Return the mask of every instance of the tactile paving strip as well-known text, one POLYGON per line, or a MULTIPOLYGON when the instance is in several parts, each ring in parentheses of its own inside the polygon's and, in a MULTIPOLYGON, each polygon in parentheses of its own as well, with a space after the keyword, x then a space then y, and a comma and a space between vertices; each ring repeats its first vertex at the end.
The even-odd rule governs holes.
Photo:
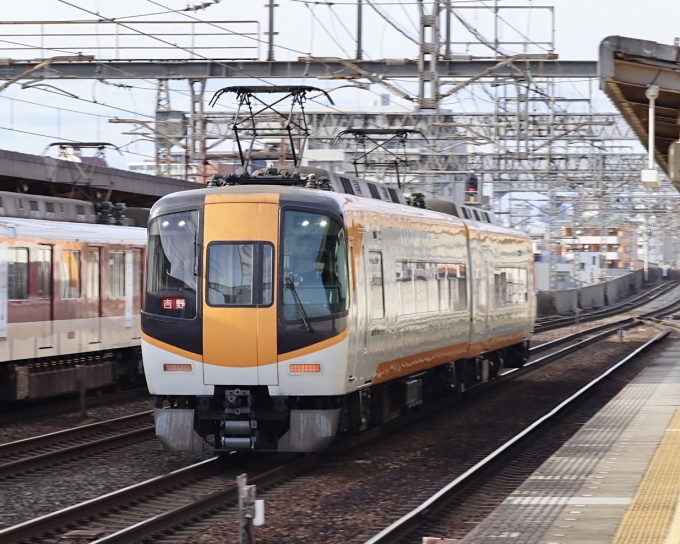
MULTIPOLYGON (((680 400, 680 341, 675 340, 643 371, 581 429, 482 523, 464 539, 465 544, 498 543, 527 544, 531 543, 610 542, 633 497, 666 428, 673 419, 680 400), (578 522, 586 513, 597 521, 600 517, 604 520, 602 529, 594 530, 590 524, 583 535, 578 535, 578 522), (615 468, 628 476, 628 486, 616 485, 615 468)), ((680 466, 680 455, 676 455, 680 466)))
POLYGON ((677 499, 680 494, 680 406, 666 431, 665 435, 648 469, 640 487, 613 540, 613 544, 664 543, 667 536, 676 506, 677 499))

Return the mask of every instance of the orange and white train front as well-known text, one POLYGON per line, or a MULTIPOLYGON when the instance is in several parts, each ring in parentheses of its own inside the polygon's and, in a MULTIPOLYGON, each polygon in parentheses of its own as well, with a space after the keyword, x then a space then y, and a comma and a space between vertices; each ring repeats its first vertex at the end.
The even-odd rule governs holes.
POLYGON ((157 396, 156 429, 163 446, 172 451, 199 451, 206 445, 219 449, 248 448, 284 451, 311 451, 324 448, 335 434, 341 409, 341 399, 348 391, 348 345, 349 287, 347 235, 337 197, 317 191, 268 187, 240 187, 191 191, 167 196, 155 205, 150 216, 146 295, 142 318, 144 367, 150 392, 157 396), (162 409, 166 398, 171 408, 162 409))

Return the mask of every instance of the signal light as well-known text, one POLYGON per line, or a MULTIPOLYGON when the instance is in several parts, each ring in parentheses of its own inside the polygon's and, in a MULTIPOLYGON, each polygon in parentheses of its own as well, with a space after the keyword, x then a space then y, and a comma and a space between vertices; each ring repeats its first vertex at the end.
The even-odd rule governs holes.
POLYGON ((167 372, 193 372, 193 365, 188 363, 164 363, 163 366, 163 370, 167 372))
POLYGON ((307 372, 316 373, 321 372, 321 364, 292 364, 288 367, 291 373, 300 373, 307 372))

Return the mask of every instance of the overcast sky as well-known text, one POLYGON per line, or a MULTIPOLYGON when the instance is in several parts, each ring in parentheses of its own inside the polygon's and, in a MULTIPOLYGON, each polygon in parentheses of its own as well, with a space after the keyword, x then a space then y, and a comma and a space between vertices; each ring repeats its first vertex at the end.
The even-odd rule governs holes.
MULTIPOLYGON (((129 143, 134 137, 122 134, 133 127, 107 122, 111 118, 152 118, 155 106, 155 81, 121 81, 105 83, 89 81, 77 82, 50 81, 51 87, 22 88, 21 84, 14 84, 0 94, 0 148, 40 155, 47 144, 63 139, 83 141, 110 141, 118 145, 129 143), (131 88, 122 88, 111 84, 128 84, 131 88)), ((556 51, 561 59, 597 60, 600 40, 609 35, 619 35, 671 44, 679 33, 680 2, 672 0, 499 0, 499 6, 554 6, 556 51)), ((352 0, 340 0, 331 6, 285 0, 280 0, 276 13, 276 60, 292 60, 305 55, 345 57, 355 55, 356 5, 352 0)), ((192 22, 186 15, 168 12, 196 4, 199 0, 67 0, 32 0, 28 2, 3 2, 3 22, 93 20, 97 12, 104 18, 136 17, 153 14, 146 19, 192 22)), ((219 35, 204 39, 197 44, 213 48, 199 49, 199 55, 213 58, 266 56, 266 45, 254 39, 266 40, 267 12, 263 2, 222 0, 218 5, 188 15, 204 20, 221 21, 219 28, 207 27, 219 35)), ((418 47, 405 36, 417 36, 417 5, 411 0, 402 2, 377 0, 377 12, 364 4, 364 54, 366 58, 415 58, 418 47), (395 22, 403 33, 387 23, 385 17, 395 22)), ((551 41, 552 11, 540 9, 503 9, 499 37, 503 42, 519 39, 522 34, 537 42, 551 41)), ((70 36, 42 41, 43 46, 62 51, 83 52, 101 58, 112 58, 113 52, 104 48, 114 43, 114 38, 107 38, 105 25, 62 28, 46 25, 70 36), (100 36, 76 37, 77 32, 92 32, 100 36)), ((17 44, 41 45, 40 39, 25 35, 39 30, 38 26, 3 24, 0 30, 0 58, 39 58, 40 50, 16 50, 17 44)), ((163 44, 158 40, 137 36, 119 39, 119 45, 130 45, 133 49, 119 51, 119 56, 127 58, 186 58, 187 52, 176 49, 161 51, 153 48, 163 44)), ((340 107, 369 106, 386 90, 373 84, 370 91, 341 89, 332 95, 340 107)), ((486 39, 493 40, 493 18, 490 9, 460 9, 458 13, 486 39)), ((128 161, 148 160, 153 154, 153 144, 138 141, 125 148, 132 153, 119 158, 110 153, 107 157, 111 164, 124 168, 128 161)), ((181 45, 190 44, 182 35, 190 25, 157 26, 162 39, 181 45)), ((187 82, 173 81, 173 108, 188 109, 187 82)), ((469 111, 484 104, 461 97, 449 103, 447 107, 469 111)), ((457 20, 453 27, 452 41, 469 42, 476 41, 457 20)), ((492 55, 488 48, 459 44, 454 46, 454 52, 492 55)), ((208 85, 207 99, 218 88, 235 82, 226 80, 212 80, 208 85)), ((453 1, 461 8, 492 6, 492 2, 453 1)), ((599 97, 596 103, 600 111, 614 110, 605 98, 599 97)), ((319 85, 326 88, 337 86, 335 82, 321 81, 319 85)), ((533 45, 533 52, 545 51, 546 45, 533 45)), ((406 89, 413 88, 408 82, 400 82, 406 89)), ((137 28, 148 31, 149 25, 137 28)), ((55 51, 44 55, 64 54, 55 51)))

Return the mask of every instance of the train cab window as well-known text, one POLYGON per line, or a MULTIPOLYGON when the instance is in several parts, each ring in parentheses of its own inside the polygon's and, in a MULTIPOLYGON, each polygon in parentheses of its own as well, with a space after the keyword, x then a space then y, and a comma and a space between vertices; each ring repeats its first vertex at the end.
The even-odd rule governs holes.
POLYGON ((121 251, 109 252, 109 296, 113 298, 120 298, 125 296, 125 254, 122 250, 121 251))
POLYGON ((88 250, 87 275, 87 299, 98 299, 100 296, 100 255, 98 249, 88 250))
POLYGON ((8 251, 8 266, 7 270, 8 300, 28 300, 28 264, 29 250, 26 248, 10 248, 8 251))
POLYGON ((225 242, 214 242, 209 245, 207 261, 208 265, 207 282, 207 301, 210 306, 270 306, 273 301, 272 279, 273 275, 273 246, 268 243, 253 242, 247 243, 225 242))
POLYGON ((147 273, 144 311, 148 313, 168 317, 191 319, 196 317, 198 264, 199 241, 197 237, 198 229, 198 212, 194 210, 163 215, 153 219, 148 228, 149 243, 147 251, 147 273))
POLYGON ((38 299, 51 299, 52 265, 52 248, 43 248, 38 249, 38 299))
POLYGON ((284 214, 283 225, 282 269, 280 290, 281 294, 281 311, 284 320, 303 320, 324 317, 346 312, 349 306, 349 281, 346 238, 342 223, 326 215, 287 209, 284 214))
POLYGON ((63 250, 61 256, 61 260, 60 264, 61 268, 62 299, 73 299, 80 298, 81 294, 81 252, 72 250, 63 250))
POLYGON ((375 320, 384 318, 385 314, 383 278, 382 253, 377 251, 369 251, 369 275, 371 303, 371 318, 375 320))

